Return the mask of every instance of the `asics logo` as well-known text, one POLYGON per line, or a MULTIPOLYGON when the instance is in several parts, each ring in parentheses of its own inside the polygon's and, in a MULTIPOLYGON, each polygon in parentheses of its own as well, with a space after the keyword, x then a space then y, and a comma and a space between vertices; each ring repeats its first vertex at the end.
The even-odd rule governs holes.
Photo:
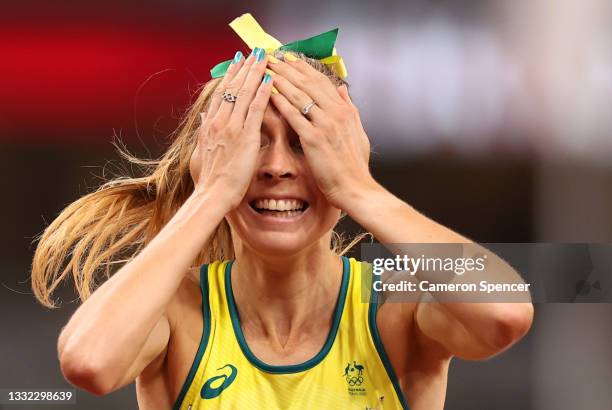
POLYGON ((201 397, 204 399, 212 399, 219 396, 222 392, 224 390, 230 386, 235 379, 237 375, 237 368, 231 364, 227 364, 217 369, 218 370, 222 370, 228 367, 230 374, 223 374, 212 377, 206 381, 201 390, 201 397), (222 380, 221 384, 217 384, 219 380, 222 380), (214 383, 216 386, 212 387, 214 383))

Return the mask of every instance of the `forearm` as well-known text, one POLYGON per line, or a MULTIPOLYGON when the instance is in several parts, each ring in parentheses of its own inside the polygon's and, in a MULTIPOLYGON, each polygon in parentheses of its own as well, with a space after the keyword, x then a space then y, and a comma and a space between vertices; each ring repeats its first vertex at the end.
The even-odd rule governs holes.
MULTIPOLYGON (((519 274, 508 264, 492 252, 420 213, 372 180, 363 188, 347 194, 348 214, 394 253, 414 252, 416 257, 422 253, 428 256, 473 258, 478 255, 486 255, 485 269, 481 271, 473 271, 460 275, 436 271, 418 270, 415 275, 419 281, 426 281, 432 284, 443 283, 459 284, 486 281, 490 283, 524 283, 519 274), (448 246, 430 244, 458 244, 448 246), (451 254, 445 254, 448 249, 451 254)), ((520 334, 524 323, 531 322, 532 310, 529 292, 493 292, 488 294, 481 292, 432 292, 435 301, 445 304, 444 308, 476 338, 492 345, 499 345, 499 340, 511 338, 515 334, 520 334), (524 303, 505 303, 512 301, 522 301, 524 303), (467 302, 486 302, 484 303, 465 303, 467 302)))
POLYGON ((397 243, 407 244, 412 243, 466 243, 473 242, 468 239, 417 212, 413 207, 395 196, 383 187, 379 183, 372 179, 360 187, 345 193, 346 198, 344 210, 359 224, 374 235, 380 243, 386 244, 397 243))
POLYGON ((104 369, 111 365, 119 375, 130 366, 163 313, 196 256, 207 243, 226 211, 218 205, 219 201, 213 201, 206 195, 191 196, 160 232, 135 258, 120 269, 79 307, 62 332, 58 346, 60 359, 88 363, 95 368, 104 369))

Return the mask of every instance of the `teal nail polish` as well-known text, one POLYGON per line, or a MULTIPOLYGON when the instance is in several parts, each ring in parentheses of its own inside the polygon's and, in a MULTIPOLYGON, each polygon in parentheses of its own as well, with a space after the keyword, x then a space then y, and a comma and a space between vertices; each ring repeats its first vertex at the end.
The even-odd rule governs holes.
POLYGON ((234 58, 232 63, 235 64, 241 61, 243 54, 239 51, 237 51, 234 58))
POLYGON ((270 82, 271 78, 270 74, 266 73, 264 76, 263 81, 264 84, 266 84, 270 82))
POLYGON ((258 53, 259 47, 256 47, 252 49, 251 55, 256 56, 257 51, 258 53))
POLYGON ((257 61, 258 62, 259 62, 263 60, 266 54, 264 49, 262 48, 261 47, 258 51, 257 55, 256 53, 257 61))

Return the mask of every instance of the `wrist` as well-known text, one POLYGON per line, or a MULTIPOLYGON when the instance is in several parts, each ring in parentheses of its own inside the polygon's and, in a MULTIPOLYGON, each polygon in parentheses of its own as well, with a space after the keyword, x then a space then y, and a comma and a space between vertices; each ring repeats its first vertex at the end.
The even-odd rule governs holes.
POLYGON ((347 184, 346 189, 337 192, 336 198, 336 202, 340 208, 349 214, 353 219, 360 214, 366 211, 367 208, 378 203, 380 198, 386 195, 390 195, 388 191, 373 178, 370 177, 366 179, 361 179, 359 183, 355 183, 347 184))
POLYGON ((198 209, 202 208, 206 210, 206 213, 212 216, 216 216, 218 219, 222 219, 226 214, 232 210, 231 205, 229 202, 222 199, 222 195, 213 189, 195 189, 186 201, 187 206, 192 206, 198 209))
POLYGON ((246 191, 238 193, 236 189, 227 188, 234 185, 215 180, 215 182, 204 186, 196 186, 192 195, 195 198, 200 201, 207 201, 215 203, 227 213, 239 206, 243 199, 246 191))

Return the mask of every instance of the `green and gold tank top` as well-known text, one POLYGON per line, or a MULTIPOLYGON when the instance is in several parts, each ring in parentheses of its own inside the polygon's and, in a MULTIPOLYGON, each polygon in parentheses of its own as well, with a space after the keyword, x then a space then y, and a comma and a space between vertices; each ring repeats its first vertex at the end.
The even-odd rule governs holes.
POLYGON ((312 358, 300 364, 288 365, 270 365, 260 360, 251 352, 243 334, 232 290, 231 275, 232 261, 217 261, 201 266, 200 273, 204 326, 201 341, 192 365, 174 406, 174 410, 220 409, 259 410, 284 409, 408 409, 391 365, 378 334, 376 323, 377 293, 371 290, 371 269, 361 269, 365 264, 351 258, 343 257, 343 277, 331 328, 323 348, 312 358))

